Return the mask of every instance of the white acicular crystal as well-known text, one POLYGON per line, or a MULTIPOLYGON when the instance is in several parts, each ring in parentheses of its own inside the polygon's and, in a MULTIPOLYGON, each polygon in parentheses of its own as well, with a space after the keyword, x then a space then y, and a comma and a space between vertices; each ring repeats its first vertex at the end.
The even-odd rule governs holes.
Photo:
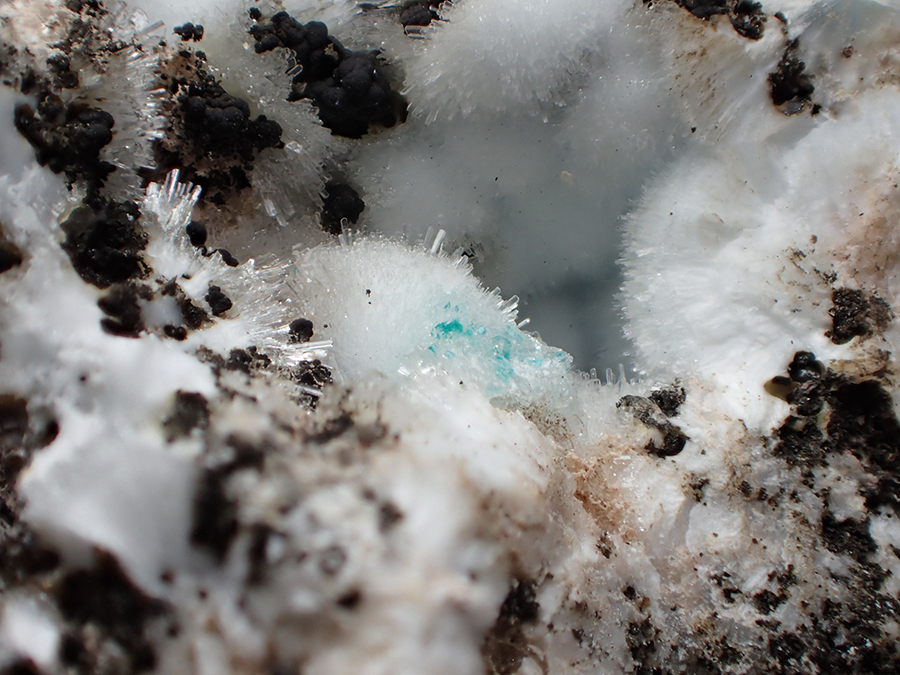
POLYGON ((900 667, 900 389, 896 385, 900 191, 900 10, 892 2, 796 0, 429 1, 145 2, 108 8, 96 0, 0 1, 0 357, 0 674, 252 674, 889 673, 900 667), (573 368, 607 368, 604 383, 573 368))

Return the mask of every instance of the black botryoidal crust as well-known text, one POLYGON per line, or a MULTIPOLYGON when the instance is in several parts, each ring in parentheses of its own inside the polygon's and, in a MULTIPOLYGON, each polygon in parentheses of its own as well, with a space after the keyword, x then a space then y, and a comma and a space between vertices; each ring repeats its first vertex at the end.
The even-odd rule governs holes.
POLYGON ((262 470, 265 458, 265 449, 252 444, 236 437, 228 437, 227 444, 231 451, 227 456, 227 460, 204 469, 198 480, 194 493, 192 519, 190 538, 191 543, 210 552, 220 564, 225 558, 239 529, 237 503, 227 495, 227 483, 233 473, 242 469, 262 470))
POLYGON ((237 258, 230 253, 227 249, 221 248, 217 248, 210 252, 210 255, 219 254, 223 262, 230 267, 236 267, 240 264, 237 258))
POLYGON ((195 429, 205 430, 209 427, 210 419, 210 412, 209 405, 205 397, 201 393, 178 390, 175 395, 172 411, 163 424, 166 435, 167 441, 171 442, 179 438, 187 436, 195 429))
POLYGON ((52 77, 54 85, 59 89, 76 89, 80 83, 80 79, 77 71, 71 71, 71 60, 63 54, 57 54, 47 59, 47 65, 52 77))
POLYGON ((204 27, 199 24, 194 24, 189 22, 176 27, 172 31, 179 36, 182 41, 201 41, 204 35, 204 27))
POLYGON ((681 405, 686 401, 686 394, 685 389, 677 384, 670 387, 653 391, 649 394, 649 398, 659 407, 663 414, 670 418, 677 416, 681 405))
POLYGON ((211 309, 214 316, 220 316, 232 308, 233 304, 231 300, 224 293, 219 286, 214 285, 210 285, 208 292, 205 298, 211 309))
POLYGON ((804 351, 800 351, 795 354, 793 359, 788 368, 788 373, 791 381, 802 384, 818 378, 824 374, 825 370, 824 364, 818 361, 812 352, 804 351))
POLYGON ((399 17, 399 22, 406 28, 413 26, 427 26, 433 21, 440 18, 435 8, 442 4, 442 0, 407 0, 403 3, 399 17))
POLYGON ((281 125, 262 114, 253 118, 247 101, 228 94, 214 76, 207 71, 204 54, 183 49, 174 54, 164 65, 160 78, 170 97, 169 103, 173 120, 166 137, 156 144, 157 169, 141 171, 145 180, 161 181, 171 169, 180 168, 182 179, 202 187, 201 200, 223 206, 233 194, 251 186, 251 176, 257 156, 264 148, 280 149, 284 147, 281 125))
POLYGON ((139 299, 152 300, 152 290, 141 284, 127 283, 114 285, 107 294, 100 298, 98 304, 107 316, 101 320, 101 327, 110 334, 122 337, 137 338, 145 328, 139 299))
POLYGON ((287 100, 309 99, 316 106, 320 120, 333 134, 351 138, 360 138, 368 132, 371 126, 391 127, 405 120, 406 106, 401 96, 393 89, 375 54, 348 50, 328 32, 327 26, 317 20, 302 24, 282 10, 263 22, 261 12, 251 10, 251 16, 257 23, 251 27, 249 32, 256 42, 255 49, 258 54, 282 47, 291 50, 301 70, 292 80, 292 91, 287 100))
POLYGON ((206 244, 208 237, 208 232, 206 226, 200 221, 193 220, 185 227, 185 232, 192 246, 199 248, 204 256, 209 257, 219 253, 224 263, 231 267, 236 267, 241 263, 226 249, 220 248, 208 250, 206 244))
POLYGON ((3 230, 2 224, 0 224, 0 274, 8 271, 20 265, 24 259, 24 255, 21 249, 6 237, 3 230))
POLYGON ((507 595, 502 604, 496 621, 485 637, 481 649, 486 672, 490 675, 512 675, 518 671, 524 658, 532 655, 533 648, 525 634, 524 627, 537 622, 540 612, 540 606, 536 599, 536 584, 531 580, 514 579, 507 595))
MULTIPOLYGON (((772 452, 791 465, 808 469, 826 464, 829 456, 849 452, 856 456, 873 476, 872 495, 881 494, 877 486, 895 481, 900 474, 900 423, 894 414, 891 398, 879 380, 874 378, 855 380, 825 368, 811 352, 797 352, 788 368, 791 385, 785 399, 795 408, 776 433, 777 441, 772 452), (827 423, 823 423, 818 414, 827 406, 828 412, 827 423)), ((900 500, 887 499, 884 503, 894 505, 900 516, 900 500)))
POLYGON ((107 288, 112 284, 142 277, 145 269, 141 254, 147 243, 146 235, 139 226, 140 211, 134 202, 102 202, 98 210, 88 206, 77 207, 61 226, 66 236, 63 247, 69 256, 75 269, 84 280, 101 288, 107 288))
POLYGON ((165 614, 168 608, 162 603, 143 594, 131 581, 113 556, 100 552, 94 568, 69 572, 55 587, 54 595, 61 614, 69 626, 63 637, 60 654, 63 663, 74 668, 75 672, 91 673, 102 672, 102 662, 112 654, 120 654, 117 673, 131 675, 153 669, 156 664, 156 654, 146 635, 146 629, 149 622, 165 614))
POLYGON ((189 84, 186 92, 179 97, 179 107, 187 138, 201 149, 202 153, 209 158, 235 156, 246 162, 250 162, 261 149, 272 147, 283 148, 280 125, 262 115, 251 120, 249 103, 229 94, 209 74, 189 84))
POLYGON ((289 324, 289 341, 292 343, 302 343, 309 342, 313 336, 314 332, 314 328, 313 324, 310 320, 301 317, 294 320, 289 324))
POLYGON ((205 246, 208 236, 207 228, 201 221, 191 220, 189 224, 186 227, 186 233, 192 246, 199 247, 205 246))
POLYGON ((65 106, 59 97, 48 89, 38 93, 37 111, 28 104, 16 105, 14 119, 16 128, 34 148, 37 160, 42 166, 46 166, 56 173, 64 173, 70 185, 79 180, 84 181, 87 191, 86 203, 97 208, 100 189, 114 168, 111 164, 100 159, 100 151, 112 141, 114 119, 108 112, 82 104, 71 103, 65 106))
POLYGON ((649 428, 655 429, 662 434, 662 443, 658 444, 653 440, 649 441, 645 448, 649 454, 662 458, 674 456, 681 452, 689 439, 682 430, 667 419, 667 415, 653 399, 639 396, 625 395, 616 403, 616 407, 627 410, 638 420, 649 428))
POLYGON ((836 344, 844 344, 856 337, 865 338, 883 331, 891 321, 893 317, 891 309, 887 302, 875 295, 859 289, 839 288, 833 290, 832 297, 833 306, 829 311, 832 321, 832 329, 825 334, 836 344))
POLYGON ((855 380, 825 368, 811 352, 798 352, 788 368, 793 386, 786 399, 795 408, 777 431, 773 453, 790 464, 806 471, 828 463, 830 457, 850 453, 858 459, 872 478, 866 490, 866 504, 869 509, 888 507, 900 515, 900 444, 900 422, 895 415, 892 398, 879 379, 873 378, 855 380), (823 421, 819 414, 827 406, 827 421, 823 421))
MULTIPOLYGON (((760 2, 752 0, 672 0, 679 6, 701 20, 709 21, 713 16, 727 16, 736 32, 747 39, 758 40, 763 36, 767 17, 760 2)), ((652 0, 643 0, 644 4, 652 5, 652 0)))
POLYGON ((744 37, 753 40, 761 39, 764 33, 765 25, 767 18, 763 11, 761 3, 750 0, 738 0, 732 5, 729 18, 735 30, 744 37))
MULTIPOLYGON (((769 74, 770 94, 773 104, 784 113, 789 115, 798 113, 810 104, 815 90, 811 76, 805 72, 805 63, 798 57, 799 41, 795 39, 789 45, 778 64, 775 71, 769 74)), ((816 105, 811 111, 816 112, 816 105)))
POLYGON ((311 361, 304 361, 297 365, 291 375, 292 379, 301 385, 316 389, 320 389, 334 381, 330 369, 326 366, 318 359, 314 359, 311 361))
POLYGON ((81 13, 87 10, 99 11, 102 6, 102 0, 66 0, 65 5, 68 9, 77 13, 81 13))
POLYGON ((344 221, 353 224, 357 223, 360 216, 365 207, 364 201, 353 187, 347 184, 334 181, 330 181, 325 185, 323 201, 322 222, 323 229, 331 234, 338 235, 342 233, 344 221))

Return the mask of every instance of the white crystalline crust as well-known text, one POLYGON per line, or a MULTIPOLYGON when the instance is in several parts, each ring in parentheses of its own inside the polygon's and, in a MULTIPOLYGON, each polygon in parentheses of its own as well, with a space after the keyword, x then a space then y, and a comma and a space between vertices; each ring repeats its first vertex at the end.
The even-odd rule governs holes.
POLYGON ((549 396, 564 379, 572 361, 564 352, 547 347, 538 339, 522 332, 515 326, 517 297, 504 302, 497 294, 485 294, 471 274, 464 257, 452 258, 423 251, 416 251, 389 241, 366 240, 343 247, 324 247, 305 252, 297 262, 294 284, 295 293, 302 299, 298 307, 334 344, 333 358, 342 377, 349 381, 373 369, 388 375, 443 371, 494 399, 526 406, 549 396))
POLYGON ((598 37, 615 25, 628 3, 615 1, 572 0, 564 4, 544 0, 523 3, 512 0, 463 0, 445 5, 440 12, 449 25, 436 28, 420 54, 406 63, 407 93, 415 102, 413 110, 431 120, 469 114, 475 111, 499 111, 521 106, 526 108, 540 102, 551 102, 579 71, 584 57, 595 48, 598 37))
MULTIPOLYGON (((764 398, 753 384, 778 368, 779 355, 806 348, 826 359, 850 359, 858 344, 835 345, 824 335, 831 325, 828 313, 833 285, 869 289, 891 304, 897 302, 895 249, 897 208, 897 92, 891 81, 894 48, 881 46, 880 30, 874 30, 871 43, 857 39, 853 57, 838 56, 835 62, 853 61, 852 68, 824 68, 820 98, 833 104, 814 124, 809 118, 764 115, 744 118, 733 142, 698 146, 649 184, 642 205, 629 216, 623 302, 641 367, 662 377, 697 370, 728 389, 748 420, 758 418, 750 412, 764 398)), ((800 36, 815 35, 803 52, 817 62, 840 52, 851 30, 839 35, 838 22, 821 7, 800 16, 808 26, 800 36)), ((893 338, 885 346, 893 352, 893 338)))
MULTIPOLYGON (((383 47, 406 77, 414 118, 354 145, 329 137, 309 106, 285 103, 284 53, 257 57, 244 36, 246 3, 138 3, 147 15, 122 33, 130 41, 157 18, 206 23, 209 62, 228 90, 282 123, 288 148, 259 157, 247 213, 226 215, 249 230, 232 235, 250 259, 235 268, 189 244, 184 230, 198 211, 199 192, 173 172, 141 193, 142 276, 106 289, 84 282, 63 246, 66 223, 82 194, 38 163, 10 123, 19 93, 0 87, 0 244, 14 244, 24 260, 0 274, 0 517, 0 667, 45 672, 265 673, 466 674, 684 672, 864 672, 860 663, 896 667, 900 612, 900 537, 895 490, 898 423, 890 411, 898 336, 894 317, 840 345, 830 339, 834 290, 848 287, 897 306, 898 142, 897 47, 888 37, 899 19, 888 3, 770 2, 764 38, 749 43, 721 16, 705 22, 672 3, 459 1, 439 8, 446 21, 410 43, 396 25, 397 6, 299 2, 287 9, 383 47), (516 297, 488 291, 466 259, 476 243, 497 277, 546 289, 619 254, 615 231, 625 211, 622 303, 643 382, 598 381, 571 370, 571 357, 520 326, 516 297), (359 180, 368 204, 361 224, 383 233, 344 232, 332 242, 312 228, 327 162, 359 180), (798 35, 796 51, 815 75, 816 96, 785 115, 771 104, 768 75, 798 35), (134 337, 111 334, 101 302, 128 283, 145 287, 137 303, 144 324, 134 337), (186 301, 211 312, 210 287, 217 286, 234 305, 174 339, 186 301), (824 373, 785 370, 800 350, 814 350, 824 373), (292 320, 312 320, 312 341, 300 342, 292 320), (34 561, 40 553, 59 556, 44 568, 34 561), (477 198, 460 205, 458 195, 475 187, 477 198)), ((119 137, 104 151, 132 170, 145 164, 155 122, 152 66, 132 48, 113 69, 122 82, 88 82, 75 93, 115 110, 119 137)), ((29 48, 28 63, 44 64, 59 28, 20 3, 4 3, 3 39, 29 48)), ((107 189, 133 196, 136 173, 107 189)), ((34 4, 49 17, 66 15, 57 5, 34 4)))

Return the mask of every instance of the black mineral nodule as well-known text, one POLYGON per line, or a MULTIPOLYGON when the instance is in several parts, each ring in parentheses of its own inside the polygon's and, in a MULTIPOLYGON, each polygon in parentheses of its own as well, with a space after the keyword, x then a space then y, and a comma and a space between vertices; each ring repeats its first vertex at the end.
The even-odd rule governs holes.
MULTIPOLYGON (((63 660, 71 665, 89 667, 98 647, 98 638, 115 641, 113 649, 127 657, 128 668, 122 672, 141 672, 155 668, 156 658, 153 647, 145 634, 147 623, 166 612, 166 605, 146 595, 132 583, 118 562, 110 554, 100 553, 94 569, 71 572, 60 581, 55 590, 57 604, 63 617, 77 627, 65 636, 61 651, 63 660)), ((89 672, 81 668, 76 672, 89 672)))
POLYGON ((78 87, 80 83, 79 76, 77 72, 71 70, 71 62, 69 58, 63 54, 57 54, 47 59, 47 65, 49 70, 53 77, 53 81, 56 87, 60 89, 74 89, 78 87))
POLYGON ((739 0, 734 5, 729 16, 732 25, 737 32, 744 37, 753 40, 758 40, 762 38, 767 17, 763 12, 761 3, 751 0, 739 0))
POLYGON ((518 672, 523 660, 534 652, 526 636, 525 626, 535 623, 540 616, 540 606, 537 600, 536 586, 534 581, 515 579, 512 584, 501 606, 495 622, 485 636, 481 650, 488 673, 508 675, 518 672))
MULTIPOLYGON (((756 40, 760 39, 763 34, 767 18, 760 3, 753 0, 674 0, 675 4, 679 5, 697 18, 708 21, 715 16, 727 16, 736 32, 747 39, 756 40)), ((643 1, 648 4, 648 0, 643 1)))
POLYGON ((179 35, 182 41, 199 41, 203 38, 204 32, 204 27, 199 24, 194 24, 189 22, 174 28, 173 31, 175 34, 179 35))
POLYGON ((672 417, 677 416, 681 405, 686 401, 686 393, 684 387, 672 386, 673 387, 652 391, 649 395, 650 400, 652 400, 667 417, 672 417))
POLYGON ((296 368, 292 374, 292 378, 300 385, 316 389, 320 389, 333 382, 331 370, 318 359, 301 362, 296 368))
POLYGON ((289 340, 293 343, 301 343, 308 342, 312 337, 314 333, 313 324, 310 320, 303 318, 299 318, 292 321, 289 325, 289 340))
POLYGON ((141 252, 146 247, 147 239, 139 224, 140 211, 134 202, 106 202, 99 210, 86 206, 77 207, 61 226, 66 235, 63 247, 68 254, 76 270, 84 280, 101 288, 141 276, 144 270, 141 252))
POLYGON ((22 250, 12 242, 5 238, 5 237, 0 229, 0 274, 8 271, 13 268, 18 266, 23 262, 24 258, 22 250))
POLYGON ((893 318, 890 306, 883 299, 859 289, 840 288, 833 290, 832 297, 833 307, 828 311, 832 319, 832 330, 825 333, 836 344, 844 344, 856 337, 864 338, 883 330, 893 318))
POLYGON ((145 327, 142 317, 142 311, 138 300, 142 297, 149 299, 148 289, 132 284, 117 284, 104 296, 98 302, 99 306, 108 317, 101 320, 101 325, 105 332, 122 337, 136 338, 145 327))
POLYGON ((186 227, 186 233, 188 236, 191 244, 196 247, 203 247, 206 243, 208 236, 207 228, 201 221, 192 220, 186 227))
POLYGON ((172 324, 165 324, 163 328, 164 334, 168 337, 179 341, 183 341, 187 339, 188 333, 187 329, 183 326, 176 326, 172 324))
POLYGON ((625 395, 616 403, 616 407, 628 411, 638 420, 649 428, 655 429, 662 435, 661 444, 656 443, 652 438, 644 448, 649 454, 662 458, 675 456, 683 450, 689 438, 679 427, 671 423, 656 401, 649 398, 633 395, 625 395))
POLYGON ((238 528, 236 503, 226 495, 225 484, 231 472, 226 468, 209 468, 202 473, 197 484, 193 502, 193 514, 190 538, 192 544, 208 549, 220 563, 224 559, 238 528))
POLYGON ((414 26, 426 26, 439 17, 434 7, 440 4, 441 0, 408 0, 403 4, 399 18, 400 23, 405 27, 414 26))
POLYGON ((774 105, 780 107, 788 114, 792 114, 801 110, 804 104, 809 103, 815 90, 811 76, 805 72, 806 65, 797 54, 799 42, 795 39, 785 52, 778 64, 775 71, 769 74, 770 94, 774 105), (785 106, 790 103, 794 105, 785 106))
POLYGON ((224 294, 219 286, 214 285, 210 285, 208 292, 205 298, 211 309, 214 316, 220 316, 232 308, 233 304, 231 300, 224 294))
POLYGON ((202 188, 200 200, 223 206, 236 193, 250 187, 254 164, 260 152, 266 149, 283 149, 282 128, 277 122, 262 114, 253 117, 250 103, 227 92, 213 74, 209 73, 203 52, 181 49, 162 64, 174 110, 166 136, 155 145, 156 168, 139 171, 145 180, 161 182, 172 169, 179 169, 183 180, 202 188))
POLYGON ((536 621, 539 615, 540 607, 536 599, 536 590, 534 582, 516 580, 510 589, 500 609, 500 616, 526 623, 531 623, 536 621))
POLYGON ((342 220, 351 223, 356 223, 365 207, 365 203, 356 190, 348 184, 330 181, 325 185, 323 201, 322 221, 323 229, 332 234, 339 235, 342 231, 342 220))
POLYGON ((178 438, 187 436, 195 429, 204 430, 208 428, 210 420, 210 410, 207 400, 201 393, 178 390, 175 395, 175 399, 172 412, 163 424, 168 442, 178 438))
POLYGON ((258 54, 282 47, 291 50, 300 68, 293 81, 289 101, 308 99, 316 106, 321 121, 333 134, 358 139, 368 132, 370 125, 393 126, 405 117, 405 105, 382 71, 374 53, 350 51, 329 34, 326 24, 314 20, 303 25, 284 11, 275 14, 269 21, 257 23, 249 29, 256 42, 255 49, 258 54))
POLYGON ((65 173, 67 181, 85 180, 88 192, 87 202, 93 204, 101 187, 114 168, 112 164, 100 160, 100 151, 111 142, 113 135, 114 119, 108 112, 79 103, 64 105, 57 95, 44 91, 39 97, 37 111, 26 103, 15 106, 14 121, 17 129, 35 149, 36 159, 42 166, 46 166, 56 173, 65 173))
POLYGON ((251 121, 250 106, 246 101, 230 95, 210 77, 202 81, 190 83, 187 92, 179 100, 185 133, 189 140, 209 158, 236 156, 247 162, 252 161, 256 153, 265 148, 283 148, 281 138, 282 130, 279 124, 261 115, 251 121))
POLYGON ((838 521, 830 510, 823 513, 821 526, 823 542, 832 553, 847 555, 860 561, 865 561, 868 555, 876 552, 877 546, 869 532, 868 520, 860 521, 849 519, 838 521))
POLYGON ((825 368, 823 364, 817 360, 814 353, 806 351, 801 351, 796 353, 788 367, 788 371, 791 381, 798 383, 803 383, 817 379, 825 373, 825 368))
POLYGON ((729 0, 675 0, 676 4, 681 6, 699 19, 708 19, 716 15, 723 15, 729 13, 729 0))
POLYGON ((232 267, 236 267, 240 264, 237 258, 230 253, 227 249, 219 248, 212 252, 214 253, 218 253, 221 257, 223 261, 227 266, 232 267))
POLYGON ((786 399, 795 408, 777 431, 773 453, 793 465, 807 468, 824 465, 830 456, 852 453, 874 477, 866 493, 867 504, 871 507, 890 506, 900 511, 900 500, 882 488, 900 484, 894 478, 900 474, 900 421, 895 414, 891 396, 879 379, 873 377, 855 380, 827 368, 810 352, 797 352, 788 368, 794 388, 786 399), (824 410, 828 413, 825 419, 819 413, 824 410))

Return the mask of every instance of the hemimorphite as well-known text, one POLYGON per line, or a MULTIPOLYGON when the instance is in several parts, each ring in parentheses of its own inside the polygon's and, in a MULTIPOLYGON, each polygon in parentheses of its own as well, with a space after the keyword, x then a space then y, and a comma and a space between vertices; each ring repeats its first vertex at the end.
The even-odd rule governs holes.
POLYGON ((416 249, 389 240, 367 239, 313 249, 300 255, 294 283, 302 312, 320 326, 319 334, 333 340, 332 354, 341 376, 348 382, 372 369, 395 378, 398 373, 421 372, 435 369, 479 389, 490 398, 523 404, 548 395, 565 379, 571 358, 516 327, 516 298, 504 302, 498 293, 486 293, 475 279, 464 256, 453 257, 439 252, 441 233, 432 250, 416 249))

